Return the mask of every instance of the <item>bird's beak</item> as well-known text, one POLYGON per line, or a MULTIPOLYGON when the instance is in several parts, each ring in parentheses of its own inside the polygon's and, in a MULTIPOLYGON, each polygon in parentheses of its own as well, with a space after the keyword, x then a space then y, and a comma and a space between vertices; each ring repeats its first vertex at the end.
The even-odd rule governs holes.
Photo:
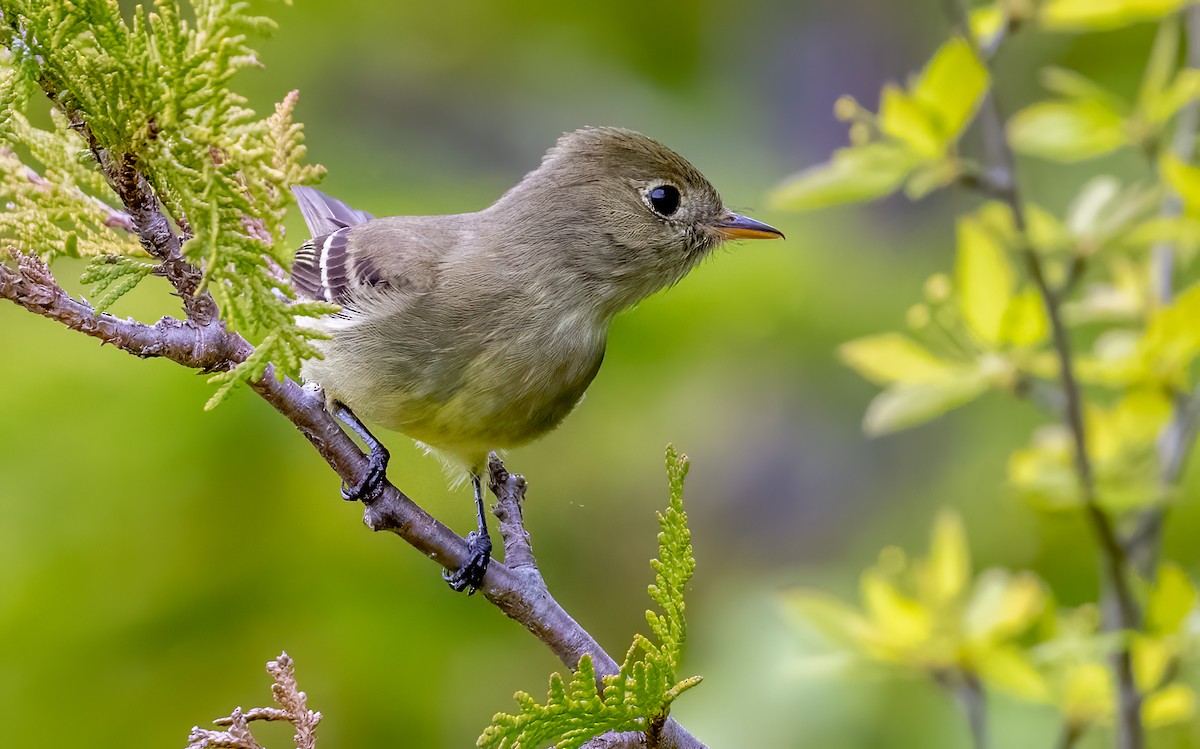
POLYGON ((771 239, 784 238, 784 233, 767 224, 732 212, 714 226, 714 230, 725 240, 739 239, 771 239))

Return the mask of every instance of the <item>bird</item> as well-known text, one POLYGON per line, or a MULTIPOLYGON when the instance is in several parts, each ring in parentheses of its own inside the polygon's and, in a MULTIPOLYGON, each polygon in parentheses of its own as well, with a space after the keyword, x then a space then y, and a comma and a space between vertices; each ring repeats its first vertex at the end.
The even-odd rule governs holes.
POLYGON ((337 304, 339 312, 305 321, 328 337, 315 344, 321 355, 302 362, 301 378, 319 387, 332 414, 361 437, 369 450, 368 470, 355 484, 342 486, 343 498, 369 502, 383 490, 389 453, 363 422, 400 432, 423 445, 472 481, 478 528, 467 536, 470 558, 459 569, 442 573, 452 589, 473 593, 482 583, 492 549, 485 516, 482 477, 489 452, 523 445, 555 428, 576 406, 601 367, 611 322, 617 314, 680 280, 725 240, 783 238, 779 229, 729 210, 715 188, 691 163, 666 146, 633 130, 591 126, 563 134, 535 168, 491 205, 477 212, 448 215, 374 217, 308 186, 292 188, 312 238, 295 252, 290 279, 298 297, 337 304))

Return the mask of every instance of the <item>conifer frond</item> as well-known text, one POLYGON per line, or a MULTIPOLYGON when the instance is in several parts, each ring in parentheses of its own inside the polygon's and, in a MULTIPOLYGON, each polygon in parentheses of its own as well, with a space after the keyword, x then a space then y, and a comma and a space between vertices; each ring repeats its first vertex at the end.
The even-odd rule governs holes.
POLYGON ((81 277, 81 282, 92 285, 95 292, 101 295, 92 305, 97 312, 104 312, 119 298, 133 289, 140 281, 153 272, 154 264, 140 261, 128 256, 106 255, 95 259, 87 266, 81 277))
MULTIPOLYGON (((259 119, 230 83, 240 69, 261 65, 248 39, 275 29, 273 20, 250 12, 250 4, 241 0, 161 0, 125 19, 116 0, 84 0, 48 3, 43 0, 0 0, 2 15, 0 71, 0 197, 10 208, 0 213, 0 241, 5 246, 50 258, 66 255, 139 256, 140 244, 125 231, 112 226, 114 210, 100 200, 113 198, 92 152, 103 151, 144 176, 177 228, 185 257, 203 270, 203 289, 212 295, 227 326, 261 343, 254 357, 215 379, 220 387, 210 406, 224 398, 238 381, 258 379, 274 363, 277 376, 294 375, 303 359, 318 355, 312 344, 319 334, 296 323, 296 315, 316 316, 337 310, 329 304, 292 305, 293 293, 280 267, 291 258, 283 224, 293 185, 317 180, 322 168, 304 163, 303 128, 292 120, 298 93, 290 92, 269 116, 259 119), (56 110, 53 130, 34 129, 25 115, 39 86, 52 94, 56 110), (86 125, 90 143, 80 136, 81 124, 86 125)), ((99 291, 109 303, 145 276, 135 264, 109 264, 92 268, 86 276, 108 284, 99 291)))
POLYGON ((677 673, 686 636, 684 591, 696 567, 682 499, 684 482, 689 466, 687 458, 668 445, 666 459, 671 497, 666 512, 658 514, 660 528, 658 557, 650 562, 656 573, 655 584, 648 587, 650 595, 662 612, 647 611, 647 619, 655 640, 636 634, 617 675, 604 676, 601 694, 591 658, 585 654, 568 683, 556 672, 551 677, 546 703, 540 704, 528 694, 520 691, 514 696, 520 708, 518 714, 497 713, 476 744, 487 749, 538 749, 553 743, 557 749, 577 749, 593 737, 611 731, 648 731, 662 728, 674 700, 701 680, 698 676, 680 680, 677 673))

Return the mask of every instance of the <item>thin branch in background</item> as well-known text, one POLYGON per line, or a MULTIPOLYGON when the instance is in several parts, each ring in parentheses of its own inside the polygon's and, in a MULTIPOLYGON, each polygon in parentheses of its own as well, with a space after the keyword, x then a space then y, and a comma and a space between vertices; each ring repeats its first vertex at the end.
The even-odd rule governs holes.
MULTIPOLYGON (((1029 237, 1028 222, 1017 176, 1016 159, 1005 129, 1005 123, 994 93, 994 54, 984 59, 970 29, 968 9, 964 0, 955 0, 951 7, 955 25, 985 62, 993 78, 993 84, 983 102, 979 116, 989 163, 989 172, 999 196, 1010 209, 1027 273, 1037 289, 1050 323, 1053 344, 1059 363, 1060 384, 1065 398, 1064 423, 1072 435, 1074 467, 1087 517, 1100 548, 1104 585, 1104 623, 1107 631, 1136 630, 1140 628, 1140 613, 1128 580, 1125 550, 1111 519, 1098 502, 1083 415, 1082 394, 1074 373, 1074 364, 1070 338, 1061 314, 1061 298, 1049 284, 1040 258, 1029 237)), ((1118 749, 1141 749, 1144 745, 1144 728, 1141 714, 1142 696, 1136 684, 1129 645, 1123 641, 1111 658, 1118 689, 1116 728, 1118 749)))
MULTIPOLYGON (((1165 518, 1197 434, 1197 423, 1200 418, 1200 393, 1190 396, 1177 392, 1173 397, 1172 413, 1157 442, 1159 461, 1158 494, 1153 505, 1141 513, 1125 544, 1131 562, 1142 576, 1153 579, 1157 569, 1165 518)), ((1165 241, 1154 245, 1151 258, 1151 294, 1159 306, 1166 306, 1174 297, 1175 243, 1165 241)), ((1171 155, 1183 162, 1189 163, 1194 159, 1197 133, 1200 122, 1200 102, 1192 100, 1180 111, 1171 145, 1171 155)), ((1191 5, 1183 14, 1187 66, 1200 69, 1200 5, 1191 5)), ((1164 219, 1176 218, 1182 214, 1183 204, 1180 196, 1171 191, 1164 199, 1161 214, 1164 219)))
POLYGON ((959 704, 966 718, 971 736, 973 749, 987 749, 989 745, 987 730, 987 695, 982 683, 975 674, 959 670, 948 670, 935 673, 934 678, 959 704))
POLYGON ((1063 727, 1056 744, 1056 749, 1072 749, 1087 731, 1085 726, 1067 722, 1063 727))

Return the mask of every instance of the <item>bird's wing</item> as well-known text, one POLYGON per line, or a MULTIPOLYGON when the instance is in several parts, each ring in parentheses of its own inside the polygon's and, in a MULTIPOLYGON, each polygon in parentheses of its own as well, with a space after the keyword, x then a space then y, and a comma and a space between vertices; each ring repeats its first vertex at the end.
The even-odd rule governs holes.
POLYGON ((394 300, 421 294, 433 287, 438 271, 438 261, 454 243, 453 234, 445 231, 440 217, 388 217, 339 228, 306 242, 296 253, 292 269, 292 283, 297 292, 306 297, 346 305, 372 291, 388 292, 394 300))
POLYGON ((303 217, 313 238, 328 235, 338 229, 360 224, 373 219, 372 215, 364 211, 354 209, 340 201, 312 188, 301 186, 293 186, 292 190, 296 198, 303 217))

